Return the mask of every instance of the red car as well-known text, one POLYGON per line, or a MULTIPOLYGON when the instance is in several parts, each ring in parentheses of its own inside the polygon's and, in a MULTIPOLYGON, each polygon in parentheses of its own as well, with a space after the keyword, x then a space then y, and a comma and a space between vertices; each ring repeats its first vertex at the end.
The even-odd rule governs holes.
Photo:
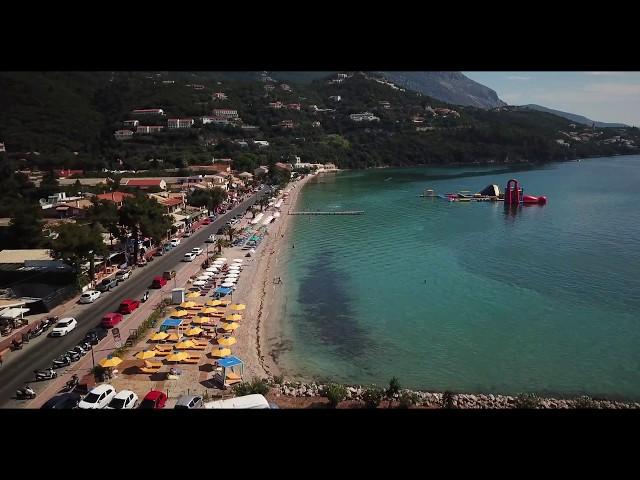
POLYGON ((107 313, 103 318, 101 322, 101 326, 105 328, 112 328, 123 320, 123 317, 121 313, 107 313))
POLYGON ((205 225, 209 225, 211 222, 211 220, 207 219, 206 219, 202 222, 204 226, 205 225))
POLYGON ((167 280, 161 276, 156 276, 155 278, 154 276, 152 283, 151 288, 158 289, 162 288, 167 282, 167 280))
POLYGON ((128 299, 121 301, 118 312, 122 314, 129 314, 139 307, 140 303, 138 300, 128 299))
POLYGON ((148 392, 141 403, 139 408, 144 409, 160 409, 164 408, 167 399, 167 395, 161 391, 153 390, 148 392))

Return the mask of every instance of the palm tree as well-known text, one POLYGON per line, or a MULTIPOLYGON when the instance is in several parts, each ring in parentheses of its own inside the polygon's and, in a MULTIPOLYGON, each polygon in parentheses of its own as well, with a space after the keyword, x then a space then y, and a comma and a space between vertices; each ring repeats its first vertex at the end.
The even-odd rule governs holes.
POLYGON ((222 248, 227 247, 229 244, 226 239, 222 238, 218 238, 215 243, 214 245, 216 249, 218 254, 220 254, 222 250, 222 248))
POLYGON ((224 232, 229 236, 229 242, 232 242, 233 240, 234 234, 235 236, 238 232, 239 234, 239 230, 235 229, 231 226, 230 225, 226 227, 224 232))
POLYGON ((262 196, 258 202, 258 203, 260 207, 260 211, 263 211, 266 206, 268 206, 269 202, 269 198, 266 196, 262 196))

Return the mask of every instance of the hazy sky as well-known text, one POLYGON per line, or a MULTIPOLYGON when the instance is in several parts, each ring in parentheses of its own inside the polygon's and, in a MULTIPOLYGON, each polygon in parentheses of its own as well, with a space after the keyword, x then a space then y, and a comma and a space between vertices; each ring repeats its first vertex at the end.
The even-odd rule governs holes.
POLYGON ((463 72, 468 77, 495 90, 500 98, 511 105, 535 104, 585 116, 597 121, 626 123, 630 125, 640 126, 640 72, 541 72, 463 72))

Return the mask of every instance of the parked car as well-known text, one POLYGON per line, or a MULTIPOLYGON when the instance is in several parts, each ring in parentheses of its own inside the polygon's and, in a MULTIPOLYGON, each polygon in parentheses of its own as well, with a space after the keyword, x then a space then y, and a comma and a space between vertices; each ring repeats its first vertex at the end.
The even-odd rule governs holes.
POLYGON ((164 392, 153 390, 146 394, 139 408, 144 409, 161 409, 165 407, 167 396, 164 392))
POLYGON ((124 281, 125 280, 129 278, 131 274, 131 270, 120 270, 116 273, 115 277, 118 282, 124 281))
POLYGON ((46 403, 42 405, 41 409, 70 409, 77 408, 80 401, 82 397, 79 393, 71 392, 56 395, 50 398, 46 403))
POLYGON ((106 292, 117 286, 118 282, 118 280, 114 277, 112 278, 106 278, 101 281, 96 287, 97 290, 101 292, 106 292))
POLYGON ((167 280, 162 276, 155 276, 152 281, 151 288, 158 289, 162 288, 165 284, 166 286, 167 280))
POLYGON ((204 404, 202 396, 186 395, 182 395, 178 400, 174 408, 177 409, 200 409, 204 408, 204 404))
POLYGON ((196 254, 192 252, 189 252, 184 255, 183 260, 185 262, 189 262, 193 261, 196 257, 196 254))
POLYGON ((128 299, 124 299, 121 303, 119 307, 118 312, 122 314, 129 314, 139 307, 140 303, 138 300, 128 299))
POLYGON ((105 314, 101 321, 101 326, 104 328, 112 328, 123 320, 123 315, 120 313, 114 312, 105 314))
POLYGON ((49 334, 50 337, 59 337, 63 336, 67 334, 71 331, 76 328, 77 322, 75 318, 71 317, 66 317, 58 321, 54 326, 52 330, 49 334))
POLYGON ((263 395, 259 394, 247 395, 229 399, 209 402, 203 406, 207 409, 270 409, 271 407, 269 403, 263 395))
POLYGON ((214 243, 216 240, 216 236, 215 234, 211 234, 206 240, 206 243, 214 243))
POLYGON ((116 390, 112 385, 106 384, 102 384, 92 389, 78 404, 78 408, 83 409, 101 409, 106 407, 116 395, 116 390))
POLYGON ((170 241, 171 246, 174 247, 178 247, 176 246, 180 245, 181 240, 179 238, 175 238, 170 241))
POLYGON ((79 303, 84 304, 92 303, 100 297, 101 293, 100 291, 94 290, 88 290, 80 295, 79 302, 79 303))
POLYGON ((167 271, 163 272, 162 278, 166 279, 164 280, 169 280, 175 277, 176 273, 176 271, 174 270, 169 270, 171 271, 167 271))
POLYGON ((203 253, 203 249, 198 247, 194 247, 192 250, 192 254, 193 253, 197 256, 201 255, 203 253))
POLYGON ((191 236, 192 234, 192 232, 188 230, 187 230, 183 232, 183 238, 187 238, 191 236))
POLYGON ((102 327, 98 327, 92 329, 88 331, 83 340, 83 341, 92 345, 97 345, 103 338, 107 336, 107 330, 102 327))
POLYGON ((138 396, 133 392, 129 390, 122 390, 115 395, 111 401, 106 407, 106 409, 132 409, 136 407, 138 403, 138 396))
MULTIPOLYGON (((137 264, 138 267, 142 267, 146 266, 148 262, 145 258, 141 258, 137 263, 137 264)), ((151 256, 150 258, 152 258, 151 256)))
POLYGON ((211 222, 212 221, 208 218, 207 218, 203 220, 202 224, 205 225, 209 225, 211 222))

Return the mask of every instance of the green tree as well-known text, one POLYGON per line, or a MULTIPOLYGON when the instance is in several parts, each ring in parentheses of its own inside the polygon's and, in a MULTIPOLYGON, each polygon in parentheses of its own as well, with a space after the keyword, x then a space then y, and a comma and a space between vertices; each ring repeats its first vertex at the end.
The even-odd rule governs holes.
POLYGON ((336 408, 339 403, 345 399, 347 395, 347 391, 345 386, 338 384, 332 384, 325 388, 324 395, 328 400, 331 407, 336 408))
POLYGON ((247 395, 256 394, 266 395, 269 391, 269 386, 267 381, 262 379, 257 378, 253 378, 250 382, 243 382, 239 384, 234 387, 234 393, 239 396, 243 396, 247 395))
POLYGON ((26 249, 37 248, 42 245, 44 240, 42 230, 42 208, 38 205, 28 204, 18 206, 14 211, 12 220, 10 221, 7 233, 7 245, 14 249, 26 249))
POLYGON ((404 409, 409 408, 414 405, 418 403, 420 397, 415 393, 408 391, 403 391, 399 398, 399 407, 404 409))
POLYGON ((455 404, 454 402, 455 396, 456 395, 449 391, 445 391, 443 394, 442 399, 442 407, 446 409, 451 409, 455 408, 455 404))
POLYGON ((233 242, 233 238, 238 232, 239 234, 239 230, 236 229, 229 225, 225 227, 224 232, 225 234, 229 236, 229 242, 233 242))
POLYGON ((386 394, 383 389, 373 387, 375 388, 370 388, 364 391, 362 397, 366 408, 377 408, 386 394))
POLYGON ((222 248, 224 248, 230 245, 230 242, 223 238, 217 238, 214 245, 216 249, 218 254, 220 254, 222 250, 222 248))
POLYGON ((94 200, 93 205, 88 209, 86 219, 94 226, 102 230, 110 233, 112 237, 118 238, 122 238, 122 232, 119 225, 119 219, 118 208, 114 202, 107 200, 94 200))
POLYGON ((227 194, 225 190, 219 187, 214 187, 209 190, 202 190, 198 189, 189 194, 187 198, 187 204, 200 207, 206 207, 209 215, 219 207, 227 198, 227 194))
POLYGON ((44 175, 38 188, 38 193, 40 197, 45 199, 54 194, 60 191, 60 188, 57 176, 53 169, 49 169, 44 175))
POLYGON ((526 394, 521 394, 517 396, 515 404, 516 408, 521 409, 535 409, 539 407, 541 402, 540 403, 540 399, 537 395, 530 393, 526 394))
POLYGON ((170 229, 172 225, 171 218, 165 214, 164 208, 157 202, 145 195, 140 194, 134 197, 129 197, 124 200, 122 208, 118 211, 119 219, 119 223, 132 238, 134 245, 134 260, 138 260, 139 241, 141 237, 149 237, 156 243, 162 240, 170 229))
POLYGON ((227 198, 227 192, 223 189, 219 187, 213 187, 209 192, 210 198, 210 202, 208 207, 210 211, 215 211, 227 198))
POLYGON ((105 255, 108 251, 99 229, 92 226, 75 223, 66 223, 61 225, 56 229, 58 234, 57 238, 52 241, 51 250, 53 257, 61 260, 71 266, 77 276, 82 274, 82 265, 88 261, 90 264, 89 274, 92 281, 94 279, 93 264, 93 260, 96 255, 105 255))

